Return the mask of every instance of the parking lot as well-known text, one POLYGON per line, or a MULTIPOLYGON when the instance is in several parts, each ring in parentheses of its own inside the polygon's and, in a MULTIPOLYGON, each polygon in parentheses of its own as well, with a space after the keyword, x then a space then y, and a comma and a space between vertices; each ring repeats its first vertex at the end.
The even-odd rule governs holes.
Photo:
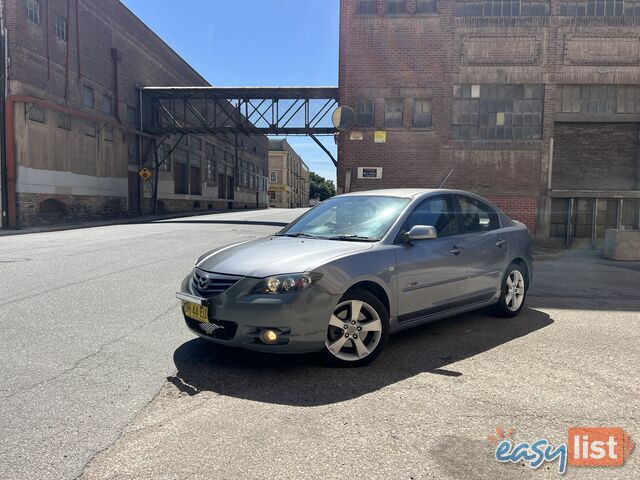
MULTIPOLYGON (((524 466, 498 463, 487 437, 498 427, 516 430, 514 438, 520 442, 546 438, 556 444, 566 441, 569 426, 621 426, 633 435, 639 431, 639 385, 640 264, 610 262, 589 251, 569 251, 558 259, 538 261, 525 312, 514 319, 494 318, 488 311, 468 314, 395 335, 383 355, 373 365, 359 369, 333 369, 321 365, 314 356, 272 356, 225 349, 192 337, 183 326, 173 292, 197 255, 208 247, 275 232, 269 222, 286 221, 296 212, 273 211, 200 217, 196 219, 0 238, 0 258, 24 261, 1 264, 3 284, 0 307, 4 333, 1 360, 3 417, 0 430, 0 478, 292 478, 468 479, 557 478, 557 462, 546 464, 534 473, 524 466)), ((640 464, 636 451, 624 467, 609 470, 568 467, 566 479, 640 478, 640 464)))

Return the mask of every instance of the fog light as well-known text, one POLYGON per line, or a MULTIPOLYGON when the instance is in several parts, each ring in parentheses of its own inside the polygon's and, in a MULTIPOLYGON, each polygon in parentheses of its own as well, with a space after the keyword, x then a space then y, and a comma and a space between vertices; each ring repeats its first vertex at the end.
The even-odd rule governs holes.
POLYGON ((263 343, 268 344, 273 344, 277 342, 279 338, 279 333, 273 330, 264 330, 260 332, 260 338, 263 343))

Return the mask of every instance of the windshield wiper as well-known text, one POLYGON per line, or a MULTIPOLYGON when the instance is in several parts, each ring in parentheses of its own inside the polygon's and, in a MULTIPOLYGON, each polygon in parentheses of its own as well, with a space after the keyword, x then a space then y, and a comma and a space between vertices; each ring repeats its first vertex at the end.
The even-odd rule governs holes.
POLYGON ((380 241, 378 240, 380 239, 371 237, 356 235, 339 235, 337 236, 333 236, 328 238, 330 240, 356 241, 371 242, 380 241))
POLYGON ((295 238, 301 238, 299 237, 306 238, 320 238, 320 237, 302 232, 298 232, 300 233, 291 233, 277 234, 274 236, 283 236, 295 238))

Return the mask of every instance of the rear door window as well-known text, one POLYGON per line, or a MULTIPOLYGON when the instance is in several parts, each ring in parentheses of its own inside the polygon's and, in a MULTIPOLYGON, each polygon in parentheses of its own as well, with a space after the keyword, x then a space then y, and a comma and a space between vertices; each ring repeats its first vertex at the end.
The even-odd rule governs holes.
POLYGON ((459 208, 459 216, 462 228, 465 233, 474 232, 478 232, 495 230, 500 228, 500 223, 498 215, 496 211, 483 202, 470 197, 459 196, 457 197, 459 208))

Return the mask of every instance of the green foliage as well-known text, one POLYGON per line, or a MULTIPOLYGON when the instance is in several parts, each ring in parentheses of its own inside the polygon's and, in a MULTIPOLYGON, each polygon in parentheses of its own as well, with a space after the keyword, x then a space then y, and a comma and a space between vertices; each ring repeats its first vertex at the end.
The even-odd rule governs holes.
POLYGON ((310 198, 318 198, 322 201, 326 200, 326 199, 336 195, 336 190, 334 182, 332 180, 328 180, 313 172, 310 172, 310 198))

